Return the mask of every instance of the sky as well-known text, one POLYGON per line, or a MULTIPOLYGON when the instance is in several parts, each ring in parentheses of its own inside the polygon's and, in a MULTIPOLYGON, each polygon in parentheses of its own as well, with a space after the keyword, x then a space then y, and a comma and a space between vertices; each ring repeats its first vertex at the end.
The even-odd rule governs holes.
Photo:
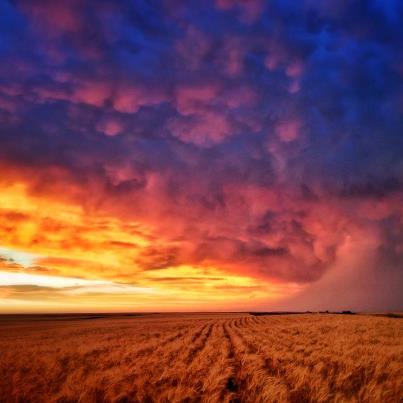
POLYGON ((315 310, 346 309, 368 311, 403 310, 403 52, 403 3, 399 0, 134 0, 65 0, 5 0, 0 2, 0 312, 315 310))

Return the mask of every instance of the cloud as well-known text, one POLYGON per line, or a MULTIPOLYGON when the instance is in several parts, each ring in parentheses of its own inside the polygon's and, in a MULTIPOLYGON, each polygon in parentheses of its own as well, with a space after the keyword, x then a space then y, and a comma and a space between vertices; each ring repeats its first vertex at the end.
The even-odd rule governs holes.
POLYGON ((158 90, 151 88, 145 88, 140 86, 136 87, 132 87, 122 86, 118 90, 115 96, 114 103, 114 107, 116 111, 127 113, 135 113, 143 106, 148 106, 157 105, 164 101, 165 99, 164 95, 158 90))
POLYGON ((176 91, 177 109, 180 114, 185 115, 190 115, 199 113, 203 113, 217 96, 219 91, 218 85, 208 84, 201 84, 203 85, 191 86, 186 86, 178 87, 176 91))
POLYGON ((119 135, 122 131, 124 127, 123 126, 119 120, 111 118, 107 118, 100 122, 97 127, 99 131, 103 132, 105 135, 110 136, 114 136, 119 135))
POLYGON ((231 135, 231 124, 224 115, 213 112, 206 113, 192 117, 186 120, 175 118, 169 122, 168 127, 174 137, 176 137, 187 143, 191 143, 203 147, 222 142, 226 137, 231 135))
POLYGON ((280 122, 276 127, 276 132, 280 140, 284 142, 290 142, 296 140, 298 137, 301 124, 299 121, 295 120, 290 120, 292 121, 280 122))
POLYGON ((186 28, 184 37, 177 41, 175 46, 179 60, 181 60, 184 65, 192 70, 198 70, 203 62, 204 58, 207 56, 211 46, 210 42, 206 34, 199 30, 195 27, 189 24, 186 28))
POLYGON ((249 24, 254 22, 260 17, 264 7, 264 1, 260 0, 248 0, 244 1, 240 0, 216 0, 216 7, 219 9, 224 11, 233 9, 234 7, 240 10, 240 19, 241 21, 249 24))

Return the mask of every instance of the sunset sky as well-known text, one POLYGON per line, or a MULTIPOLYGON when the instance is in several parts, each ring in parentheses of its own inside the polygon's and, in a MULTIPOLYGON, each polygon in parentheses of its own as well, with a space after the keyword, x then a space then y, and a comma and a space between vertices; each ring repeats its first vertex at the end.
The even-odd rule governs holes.
POLYGON ((403 2, 399 0, 169 0, 101 1, 5 0, 0 5, 0 312, 22 312, 343 309, 382 311, 403 309, 403 52, 403 2))

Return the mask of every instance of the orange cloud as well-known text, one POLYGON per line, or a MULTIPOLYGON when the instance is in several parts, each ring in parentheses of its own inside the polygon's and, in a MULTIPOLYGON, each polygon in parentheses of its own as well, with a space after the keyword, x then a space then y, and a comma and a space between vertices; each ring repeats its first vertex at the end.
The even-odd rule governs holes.
MULTIPOLYGON (((154 228, 101 214, 89 214, 77 205, 69 204, 48 197, 29 195, 24 184, 14 184, 0 188, 0 236, 3 246, 7 248, 9 258, 3 257, 0 261, 0 275, 7 279, 7 284, 0 285, 0 298, 3 311, 31 309, 33 305, 38 310, 68 309, 80 310, 80 304, 86 304, 87 308, 107 310, 124 309, 161 310, 162 300, 166 309, 174 309, 191 302, 195 307, 201 299, 205 302, 200 307, 215 309, 240 299, 252 297, 258 300, 284 294, 284 290, 274 284, 264 283, 241 273, 231 274, 222 269, 206 265, 182 265, 171 259, 163 251, 175 250, 175 242, 170 243, 157 235, 154 228), (34 260, 27 268, 12 260, 31 253, 34 260), (96 305, 94 295, 107 295, 107 302, 96 305), (26 306, 34 302, 30 309, 26 306), (6 273, 16 272, 15 276, 6 273), (233 286, 238 291, 233 293, 233 286)), ((288 292, 293 291, 295 287, 290 284, 288 292)))

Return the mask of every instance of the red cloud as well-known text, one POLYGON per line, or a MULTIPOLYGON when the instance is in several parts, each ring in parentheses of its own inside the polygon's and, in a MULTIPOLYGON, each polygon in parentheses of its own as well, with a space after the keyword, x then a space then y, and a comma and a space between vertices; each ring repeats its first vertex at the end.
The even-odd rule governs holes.
POLYGON ((78 0, 66 0, 62 2, 55 2, 51 0, 44 0, 42 1, 21 1, 19 2, 27 15, 34 23, 37 28, 42 29, 45 25, 48 33, 53 33, 74 32, 79 31, 82 27, 82 3, 78 0))
POLYGON ((188 120, 174 118, 169 122, 168 127, 172 134, 176 137, 187 143, 192 143, 201 146, 207 146, 221 142, 232 133, 232 127, 225 115, 213 112, 205 112, 204 114, 198 115, 188 120))
POLYGON ((120 121, 114 118, 107 118, 103 120, 97 125, 98 130, 104 133, 105 135, 110 136, 114 136, 119 135, 122 131, 124 127, 120 121))
POLYGON ((177 88, 176 93, 176 99, 177 109, 180 114, 184 115, 188 115, 200 113, 205 111, 206 107, 208 107, 217 96, 219 91, 219 86, 214 84, 208 84, 204 85, 200 84, 201 85, 185 86, 181 86, 177 88))
POLYGON ((72 102, 80 102, 94 106, 99 107, 103 106, 105 102, 111 95, 111 89, 108 83, 100 82, 92 82, 84 82, 76 87, 71 98, 72 102))
POLYGON ((136 113, 142 106, 146 106, 157 105, 165 101, 166 97, 160 89, 152 88, 148 88, 141 85, 125 85, 121 84, 116 91, 113 103, 115 110, 126 113, 136 113))
POLYGON ((281 141, 286 142, 290 142, 295 140, 299 137, 299 133, 301 125, 301 122, 298 120, 288 120, 290 121, 286 121, 278 123, 276 127, 276 133, 281 141))
POLYGON ((233 78, 238 76, 243 73, 245 55, 248 49, 247 43, 239 38, 233 36, 225 39, 222 51, 219 58, 218 63, 223 69, 227 76, 233 78))

